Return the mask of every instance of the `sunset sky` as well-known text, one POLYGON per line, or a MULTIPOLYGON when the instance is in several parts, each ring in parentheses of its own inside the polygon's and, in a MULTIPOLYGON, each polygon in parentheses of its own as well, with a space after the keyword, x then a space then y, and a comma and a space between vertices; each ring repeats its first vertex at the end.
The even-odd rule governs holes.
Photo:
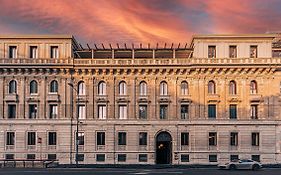
POLYGON ((162 43, 167 42, 184 43, 190 41, 192 34, 233 33, 264 33, 268 31, 281 31, 281 0, 51 0, 0 0, 0 34, 72 34, 83 44, 87 43, 91 44, 96 43, 162 43))

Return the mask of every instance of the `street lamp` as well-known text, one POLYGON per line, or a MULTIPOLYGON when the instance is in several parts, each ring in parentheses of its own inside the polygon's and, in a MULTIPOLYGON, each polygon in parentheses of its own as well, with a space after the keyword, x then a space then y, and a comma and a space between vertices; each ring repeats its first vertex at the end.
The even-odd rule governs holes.
MULTIPOLYGON (((72 83, 68 83, 68 84, 72 89, 72 90, 76 91, 77 97, 77 101, 76 116, 76 139, 75 137, 76 150, 75 157, 76 167, 78 167, 78 152, 79 142, 78 138, 79 126, 78 128, 79 124, 79 110, 78 112, 79 108, 78 110, 79 106, 79 93, 77 89, 76 89, 72 83)), ((72 109, 73 107, 73 103, 74 105, 73 101, 74 101, 72 97, 72 109)))

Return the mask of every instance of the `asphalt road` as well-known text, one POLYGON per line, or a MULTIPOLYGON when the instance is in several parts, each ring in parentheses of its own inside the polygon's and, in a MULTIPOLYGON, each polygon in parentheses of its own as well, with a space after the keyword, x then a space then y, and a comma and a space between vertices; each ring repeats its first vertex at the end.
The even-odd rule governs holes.
POLYGON ((281 169, 263 169, 258 171, 244 170, 239 170, 233 171, 213 169, 179 169, 175 168, 161 169, 134 169, 112 168, 97 168, 89 169, 91 168, 85 169, 58 169, 54 169, 0 169, 0 175, 176 175, 180 174, 187 175, 223 175, 227 174, 232 175, 281 175, 281 169))

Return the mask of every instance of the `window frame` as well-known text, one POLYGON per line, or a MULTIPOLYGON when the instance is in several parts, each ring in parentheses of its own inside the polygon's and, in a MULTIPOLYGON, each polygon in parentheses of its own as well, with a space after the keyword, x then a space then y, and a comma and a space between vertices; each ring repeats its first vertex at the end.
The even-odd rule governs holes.
POLYGON ((17 81, 15 80, 11 80, 8 84, 8 93, 11 94, 17 94, 17 81))
POLYGON ((168 94, 168 85, 166 81, 161 81, 160 84, 160 96, 167 96, 168 94))

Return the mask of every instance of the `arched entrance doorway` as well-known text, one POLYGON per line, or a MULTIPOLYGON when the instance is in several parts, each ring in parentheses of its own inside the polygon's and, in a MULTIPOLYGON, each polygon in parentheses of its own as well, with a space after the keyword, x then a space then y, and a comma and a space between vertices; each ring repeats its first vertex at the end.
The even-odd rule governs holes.
POLYGON ((167 132, 160 132, 156 137, 156 164, 171 164, 172 152, 172 139, 171 135, 167 132))

